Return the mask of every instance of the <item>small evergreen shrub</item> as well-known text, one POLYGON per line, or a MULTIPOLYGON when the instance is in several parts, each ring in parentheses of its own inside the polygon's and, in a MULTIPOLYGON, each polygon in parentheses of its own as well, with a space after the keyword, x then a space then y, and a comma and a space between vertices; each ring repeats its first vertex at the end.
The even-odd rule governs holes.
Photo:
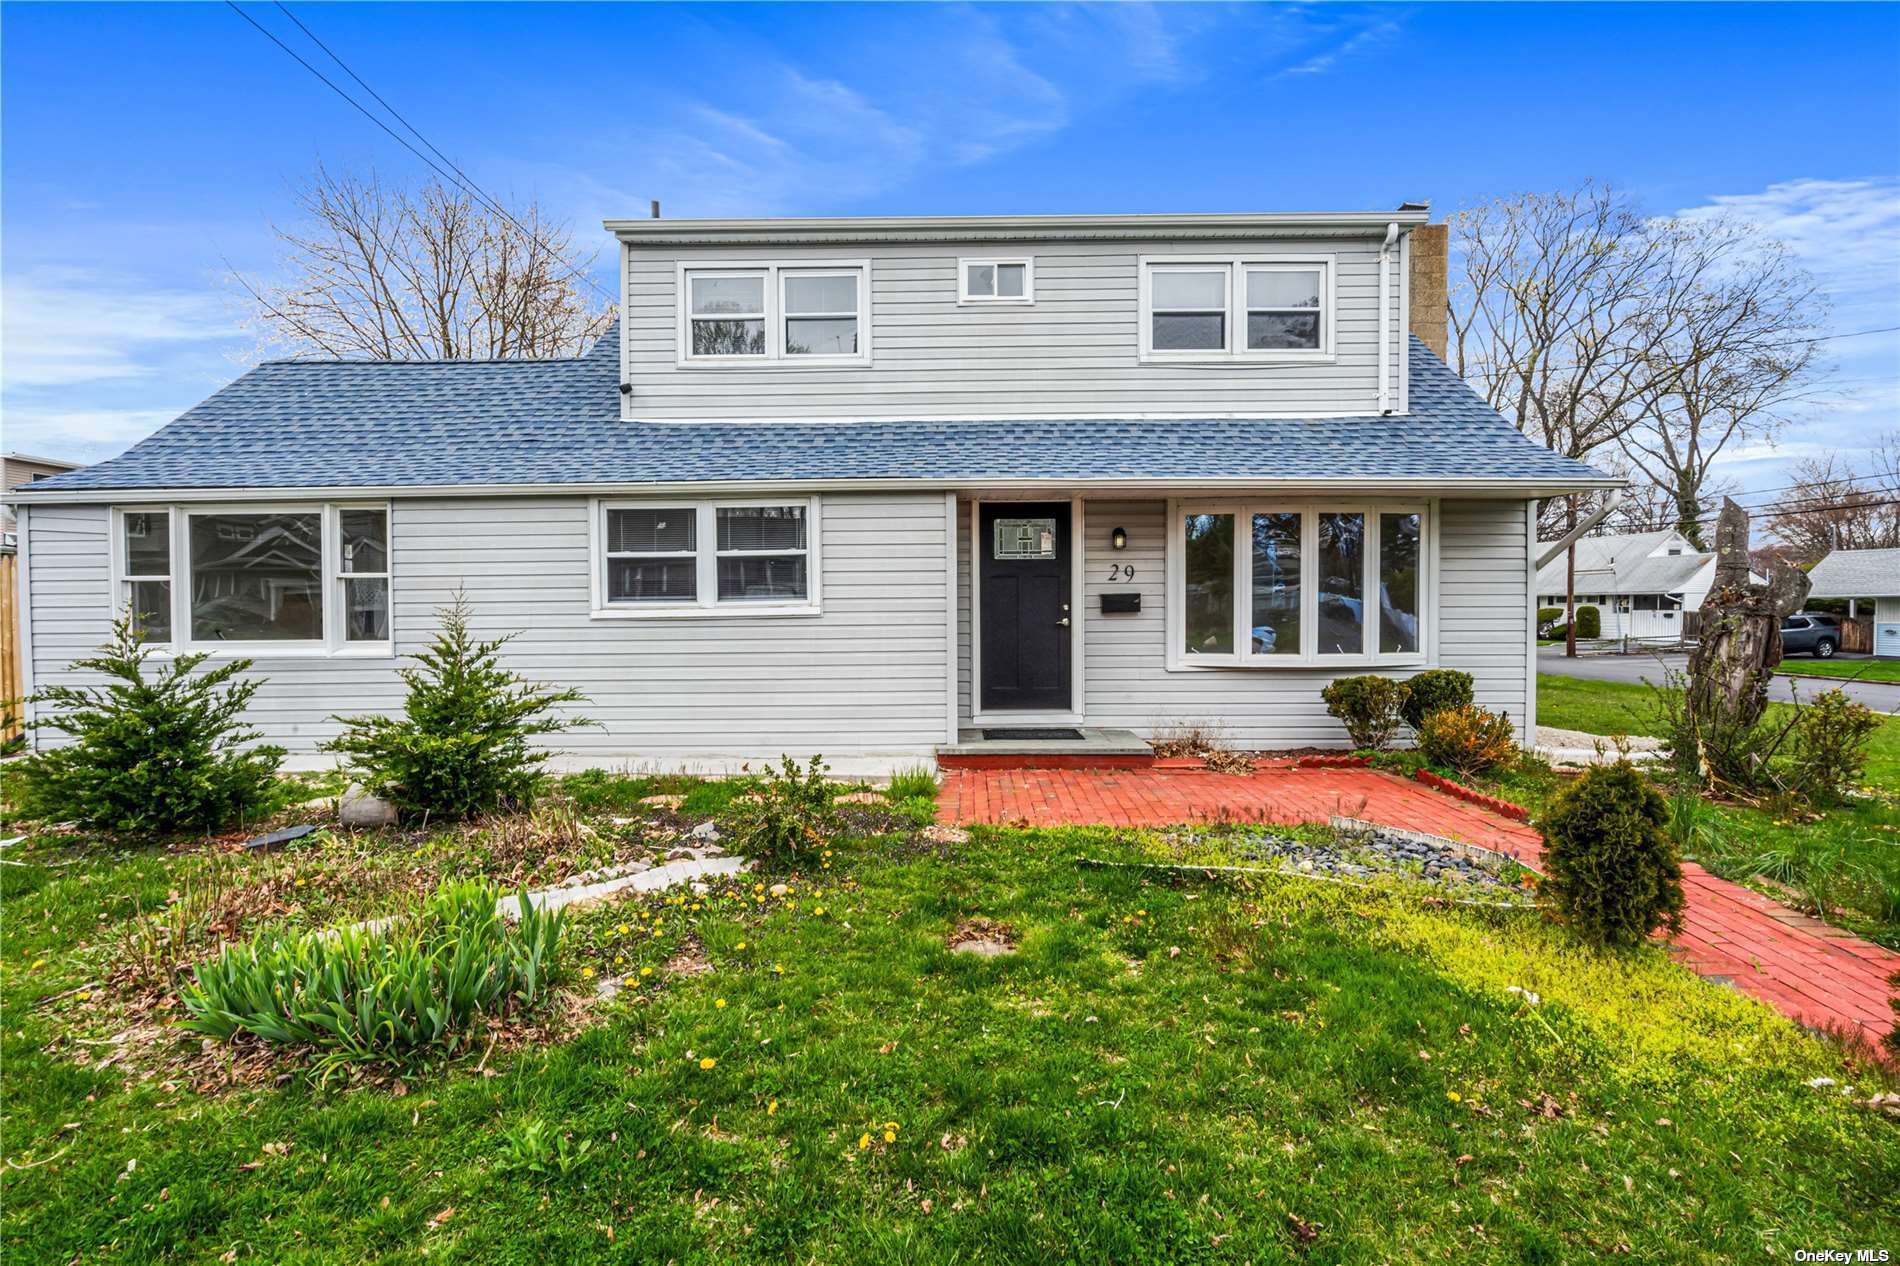
POLYGON ((1450 768, 1467 777, 1512 764, 1520 754, 1514 727, 1507 715, 1489 712, 1470 703, 1457 706, 1435 710, 1425 716, 1418 730, 1418 750, 1432 763, 1450 768))
POLYGON ((1440 710, 1468 706, 1474 701, 1474 680, 1471 674, 1456 670, 1439 668, 1421 672, 1408 679, 1408 695, 1401 707, 1401 714, 1407 725, 1417 732, 1425 717, 1440 710))
POLYGON ((268 813, 279 805, 276 774, 284 753, 281 747, 252 744, 259 734, 240 720, 261 679, 238 680, 253 662, 248 659, 226 660, 200 675, 194 671, 210 657, 203 653, 180 654, 148 671, 151 649, 141 641, 129 612, 114 619, 112 639, 93 656, 73 662, 70 670, 101 674, 109 680, 102 686, 48 686, 33 697, 44 713, 32 726, 68 734, 73 743, 23 758, 15 780, 18 813, 25 818, 75 821, 92 828, 121 833, 207 831, 268 813))
POLYGON ((556 690, 530 681, 501 666, 500 650, 512 637, 479 642, 469 634, 467 605, 461 597, 438 613, 442 628, 432 646, 399 674, 408 689, 403 716, 334 717, 345 728, 323 748, 341 754, 352 775, 404 812, 456 818, 529 806, 546 776, 530 740, 595 723, 553 715, 557 706, 587 702, 585 696, 575 689, 556 690))
POLYGON ((1381 750, 1388 744, 1399 729, 1402 709, 1409 695, 1409 686, 1406 682, 1376 675, 1360 675, 1337 678, 1321 691, 1329 714, 1343 722, 1356 749, 1381 750))
POLYGON ((564 927, 562 912, 535 908, 522 893, 517 924, 499 914, 500 888, 485 880, 444 881, 417 911, 379 930, 342 928, 287 935, 268 930, 197 968, 180 992, 187 1014, 182 1027, 223 1041, 243 1031, 273 1043, 312 1046, 320 1052, 318 1067, 326 1072, 351 1062, 397 1063, 420 1053, 453 1054, 471 1041, 479 1017, 532 1007, 545 994, 564 927))
POLYGON ((1576 619, 1577 637, 1585 639, 1596 639, 1601 637, 1601 617, 1599 607, 1587 605, 1576 608, 1576 619))
POLYGON ((1868 744, 1882 722, 1872 710, 1850 698, 1838 687, 1821 693, 1802 709, 1791 736, 1793 751, 1788 770, 1789 790, 1807 801, 1823 804, 1839 803, 1861 781, 1868 758, 1868 744))
POLYGON ((1628 760, 1592 768, 1553 798, 1539 825, 1545 837, 1547 876, 1539 888, 1540 895, 1581 939, 1594 947, 1629 948, 1640 944, 1659 927, 1679 932, 1684 905, 1681 864, 1668 832, 1670 811, 1662 796, 1628 760))
POLYGON ((735 801, 731 828, 739 853, 774 864, 791 863, 801 851, 819 847, 840 828, 823 759, 815 755, 803 768, 791 756, 783 756, 779 768, 768 771, 758 791, 735 801))

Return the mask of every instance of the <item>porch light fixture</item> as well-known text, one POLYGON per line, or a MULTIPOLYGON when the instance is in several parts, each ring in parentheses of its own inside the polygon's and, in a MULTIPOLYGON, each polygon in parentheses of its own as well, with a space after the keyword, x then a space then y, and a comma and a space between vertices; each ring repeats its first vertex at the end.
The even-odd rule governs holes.
POLYGON ((1111 531, 1111 542, 1112 548, 1118 551, 1125 549, 1128 541, 1127 534, 1124 528, 1118 526, 1111 531))

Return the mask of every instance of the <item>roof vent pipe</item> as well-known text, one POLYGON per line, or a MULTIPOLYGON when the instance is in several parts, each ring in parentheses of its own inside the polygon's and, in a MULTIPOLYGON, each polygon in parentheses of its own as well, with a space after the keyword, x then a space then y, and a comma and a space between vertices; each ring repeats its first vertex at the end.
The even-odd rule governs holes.
POLYGON ((656 220, 661 218, 660 202, 657 198, 650 201, 651 218, 656 220))
POLYGON ((1390 374, 1391 358, 1391 252, 1399 237, 1399 224, 1395 221, 1389 223, 1379 253, 1379 301, 1378 406, 1381 417, 1392 414, 1390 374))

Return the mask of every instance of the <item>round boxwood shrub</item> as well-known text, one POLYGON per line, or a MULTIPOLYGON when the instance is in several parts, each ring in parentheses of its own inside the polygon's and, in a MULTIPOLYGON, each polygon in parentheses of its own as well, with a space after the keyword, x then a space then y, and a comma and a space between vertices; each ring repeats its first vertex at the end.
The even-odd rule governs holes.
POLYGON ((1409 694, 1409 684, 1404 681, 1370 674, 1337 678, 1321 691, 1329 713, 1343 723, 1356 749, 1383 749, 1398 730, 1404 703, 1409 694))
POLYGON ((1593 639, 1601 637, 1601 615, 1598 607, 1591 605, 1576 608, 1576 630, 1578 638, 1593 639))
POLYGON ((1666 827, 1670 816, 1665 800, 1627 760, 1591 769, 1552 800, 1539 825, 1545 837, 1546 878, 1539 888, 1543 898, 1562 921, 1591 946, 1621 948, 1637 946, 1659 927, 1679 932, 1684 905, 1681 864, 1666 827))
POLYGON ((1415 731, 1420 729, 1425 717, 1437 711, 1467 706, 1474 702, 1473 675, 1457 670, 1438 668, 1419 673, 1408 680, 1409 693, 1400 710, 1404 720, 1415 731))
POLYGON ((1419 726, 1418 750, 1432 763, 1450 768, 1467 777, 1514 763, 1520 752, 1514 727, 1508 715, 1490 712, 1469 702, 1428 712, 1419 726))
POLYGON ((1540 637, 1550 637, 1554 635, 1554 631, 1562 627, 1565 611, 1564 607, 1541 607, 1536 612, 1536 626, 1540 637))

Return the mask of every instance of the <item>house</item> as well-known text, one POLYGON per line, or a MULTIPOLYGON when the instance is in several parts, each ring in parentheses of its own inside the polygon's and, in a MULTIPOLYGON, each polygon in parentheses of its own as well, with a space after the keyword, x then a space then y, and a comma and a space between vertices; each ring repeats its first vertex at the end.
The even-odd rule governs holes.
POLYGON ((583 689, 598 726, 562 736, 566 760, 710 769, 781 753, 823 753, 838 769, 890 768, 996 728, 1083 727, 1144 734, 1178 722, 1207 722, 1254 749, 1346 744, 1319 693, 1337 675, 1448 666, 1474 674, 1478 702, 1533 724, 1535 499, 1621 482, 1531 442, 1491 410, 1444 363, 1445 234, 1422 207, 1390 213, 609 221, 620 259, 620 325, 574 360, 479 363, 269 362, 251 370, 121 457, 19 491, 28 583, 26 630, 33 683, 59 682, 129 603, 158 642, 255 658, 254 722, 305 763, 337 729, 332 714, 399 707, 397 668, 436 631, 435 611, 459 592, 520 672, 583 689))
MULTIPOLYGON (((11 490, 36 481, 81 468, 81 464, 57 459, 31 456, 12 452, 0 453, 0 489, 11 490)), ((0 533, 4 533, 4 544, 8 549, 13 546, 16 529, 15 517, 11 505, 0 505, 0 533)))
MULTIPOLYGON (((1698 611, 1714 580, 1715 554, 1698 551, 1680 531, 1667 530, 1648 533, 1580 538, 1576 543, 1575 589, 1577 605, 1599 607, 1602 637, 1678 641, 1683 637, 1683 613, 1698 611)), ((1569 562, 1562 552, 1539 571, 1536 584, 1539 607, 1565 607, 1569 562)))
POLYGON ((1877 657, 1900 657, 1900 549, 1832 550, 1810 572, 1812 598, 1848 598, 1850 620, 1858 615, 1860 600, 1871 600, 1873 605, 1872 652, 1877 657))

